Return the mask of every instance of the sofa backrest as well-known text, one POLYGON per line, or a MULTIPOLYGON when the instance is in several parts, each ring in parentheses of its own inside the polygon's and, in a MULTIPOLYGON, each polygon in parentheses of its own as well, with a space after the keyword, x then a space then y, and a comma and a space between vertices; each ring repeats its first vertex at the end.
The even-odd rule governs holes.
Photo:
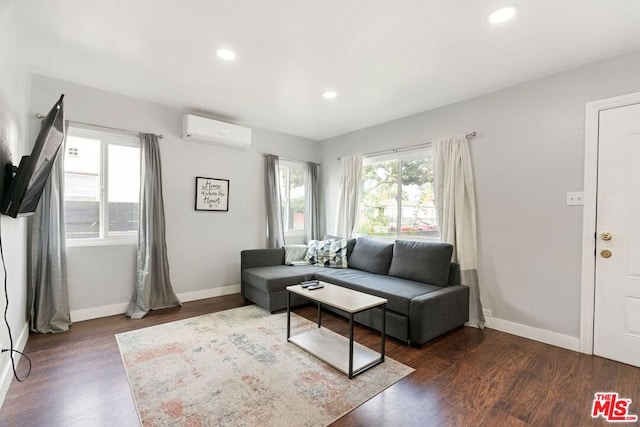
POLYGON ((449 267, 449 276, 447 286, 459 285, 462 284, 461 281, 461 276, 460 267, 458 263, 452 262, 449 267))
POLYGON ((241 271, 249 268, 253 268, 277 265, 283 265, 285 260, 285 252, 284 248, 278 248, 274 249, 259 249, 245 250, 241 251, 241 271))
POLYGON ((392 260, 394 244, 365 237, 358 238, 350 256, 348 258, 348 267, 357 269, 377 274, 387 274, 392 260))
MULTIPOLYGON (((378 274, 386 274, 398 277, 444 287, 461 284, 460 268, 458 264, 451 262, 453 246, 449 244, 400 240, 392 243, 365 237, 356 238, 350 238, 347 242, 347 251, 348 267, 378 274)), ((337 236, 325 235, 323 240, 342 239, 337 236)))
POLYGON ((453 252, 453 245, 445 243, 440 243, 422 242, 406 240, 396 240, 393 249, 393 255, 388 274, 392 276, 429 284, 440 286, 448 286, 449 270, 453 252))

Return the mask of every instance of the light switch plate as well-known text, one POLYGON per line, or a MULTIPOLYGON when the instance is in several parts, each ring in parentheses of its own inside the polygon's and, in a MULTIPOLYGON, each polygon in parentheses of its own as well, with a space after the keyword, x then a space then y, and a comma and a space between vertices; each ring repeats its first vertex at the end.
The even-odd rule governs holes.
POLYGON ((583 204, 583 196, 584 198, 583 192, 568 192, 567 195, 567 199, 566 204, 569 206, 582 206, 583 204))

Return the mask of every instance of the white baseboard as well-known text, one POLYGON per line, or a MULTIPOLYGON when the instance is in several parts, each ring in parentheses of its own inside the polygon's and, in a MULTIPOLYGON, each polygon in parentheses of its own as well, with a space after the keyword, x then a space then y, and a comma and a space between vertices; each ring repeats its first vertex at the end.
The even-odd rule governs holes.
POLYGON ((72 310, 70 313, 71 321, 72 323, 87 320, 125 313, 129 303, 125 302, 126 303, 121 303, 84 309, 76 310, 72 310))
MULTIPOLYGON (((0 368, 0 408, 1 408, 11 383, 13 378, 13 373, 10 358, 5 351, 1 359, 4 360, 3 364, 0 368)), ((18 337, 14 342, 14 349, 23 352, 29 335, 29 325, 26 321, 18 337)), ((21 357, 19 354, 14 354, 14 359, 17 365, 21 357)), ((8 342, 3 344, 2 342, 3 348, 8 348, 9 344, 8 342)))
POLYGON ((566 335, 513 322, 497 318, 491 317, 491 310, 484 310, 485 318, 485 327, 529 339, 552 345, 574 351, 579 351, 579 338, 566 335))
POLYGON ((183 302, 187 302, 192 301, 209 298, 238 293, 240 293, 240 284, 236 284, 238 285, 233 285, 222 287, 206 289, 206 290, 197 291, 182 293, 177 294, 178 298, 183 302))
MULTIPOLYGON (((116 304, 71 311, 71 321, 76 322, 125 313, 130 302, 124 302, 116 304)), ((215 297, 232 294, 240 292, 240 284, 222 287, 212 288, 198 291, 179 293, 177 295, 182 302, 186 302, 215 297)))

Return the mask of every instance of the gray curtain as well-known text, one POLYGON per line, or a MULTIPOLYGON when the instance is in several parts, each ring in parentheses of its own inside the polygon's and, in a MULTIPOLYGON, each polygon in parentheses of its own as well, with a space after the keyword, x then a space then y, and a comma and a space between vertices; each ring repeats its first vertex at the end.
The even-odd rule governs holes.
POLYGON ((162 183, 161 162, 158 137, 152 134, 141 134, 141 171, 137 265, 136 283, 133 295, 126 314, 130 318, 143 318, 149 310, 158 309, 182 305, 172 289, 166 245, 164 207, 162 191, 162 183))
POLYGON ((308 167, 305 186, 306 188, 305 213, 305 225, 306 241, 317 240, 320 238, 320 212, 319 203, 318 164, 311 162, 307 162, 308 167))
POLYGON ((435 206, 438 219, 438 224, 442 241, 454 245, 453 261, 459 262, 461 274, 461 282, 470 288, 469 321, 468 326, 483 328, 485 323, 480 297, 480 290, 478 278, 476 228, 476 217, 475 194, 471 159, 466 137, 462 135, 457 137, 433 142, 434 158, 435 206))
POLYGON ((279 157, 271 154, 265 154, 265 202, 267 218, 267 248, 279 248, 285 245, 283 220, 282 215, 281 200, 279 178, 279 157))
POLYGON ((29 242, 28 271, 28 288, 27 292, 30 329, 35 332, 42 333, 60 332, 68 330, 71 324, 68 291, 63 193, 64 185, 64 143, 62 143, 35 213, 28 221, 29 242))
POLYGON ((342 164, 338 198, 337 219, 336 234, 343 237, 350 238, 356 230, 359 211, 358 206, 361 181, 362 167, 362 157, 358 155, 354 156, 342 158, 342 164))

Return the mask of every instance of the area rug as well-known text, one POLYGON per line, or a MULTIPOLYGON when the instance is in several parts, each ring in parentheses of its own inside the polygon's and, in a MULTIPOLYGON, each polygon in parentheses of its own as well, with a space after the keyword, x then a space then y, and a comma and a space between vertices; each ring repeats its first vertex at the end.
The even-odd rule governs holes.
MULTIPOLYGON (((272 315, 257 306, 252 305, 128 332, 116 335, 141 423, 146 426, 326 426, 415 370, 388 357, 383 363, 350 380, 343 374, 286 340, 286 313, 272 315)), ((314 323, 292 313, 291 330, 292 335, 317 327, 314 323)))

